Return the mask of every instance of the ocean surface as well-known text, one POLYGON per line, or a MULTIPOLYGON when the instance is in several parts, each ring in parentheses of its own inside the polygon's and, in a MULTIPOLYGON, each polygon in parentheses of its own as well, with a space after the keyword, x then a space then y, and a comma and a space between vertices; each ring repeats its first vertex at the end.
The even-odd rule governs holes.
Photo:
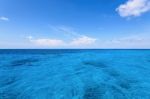
POLYGON ((150 50, 73 50, 69 50, 62 49, 64 50, 0 50, 0 99, 150 99, 150 50))

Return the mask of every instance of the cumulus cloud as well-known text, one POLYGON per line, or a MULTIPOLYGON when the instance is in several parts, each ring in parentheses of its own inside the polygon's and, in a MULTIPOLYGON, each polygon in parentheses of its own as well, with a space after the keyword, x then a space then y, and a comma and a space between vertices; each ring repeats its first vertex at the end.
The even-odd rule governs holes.
POLYGON ((135 16, 133 17, 139 16, 144 13, 150 11, 150 0, 128 0, 125 4, 121 4, 116 10, 119 14, 121 17, 132 17, 135 16))
POLYGON ((6 17, 2 16, 0 16, 0 20, 4 21, 8 21, 10 20, 6 17))

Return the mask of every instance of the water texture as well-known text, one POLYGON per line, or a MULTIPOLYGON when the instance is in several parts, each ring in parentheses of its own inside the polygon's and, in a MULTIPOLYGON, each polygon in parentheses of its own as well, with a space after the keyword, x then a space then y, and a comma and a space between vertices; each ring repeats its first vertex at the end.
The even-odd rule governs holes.
POLYGON ((73 50, 69 50, 62 49, 64 50, 0 50, 0 99, 150 99, 150 50, 73 50))

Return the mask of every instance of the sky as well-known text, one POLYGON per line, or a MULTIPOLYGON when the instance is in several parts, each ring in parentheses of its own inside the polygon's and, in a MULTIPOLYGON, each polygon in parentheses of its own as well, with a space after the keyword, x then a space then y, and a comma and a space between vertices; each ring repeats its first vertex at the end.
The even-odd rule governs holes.
POLYGON ((47 49, 56 48, 60 49, 67 48, 92 48, 105 49, 109 48, 118 49, 118 48, 133 49, 137 48, 142 49, 150 49, 150 0, 0 0, 0 49, 47 49))

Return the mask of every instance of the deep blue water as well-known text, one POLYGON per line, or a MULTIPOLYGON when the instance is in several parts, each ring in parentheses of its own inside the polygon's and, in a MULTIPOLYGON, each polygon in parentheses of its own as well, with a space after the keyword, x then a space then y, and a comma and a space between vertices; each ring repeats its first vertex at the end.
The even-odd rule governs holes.
POLYGON ((0 99, 150 99, 150 50, 0 50, 0 99))

